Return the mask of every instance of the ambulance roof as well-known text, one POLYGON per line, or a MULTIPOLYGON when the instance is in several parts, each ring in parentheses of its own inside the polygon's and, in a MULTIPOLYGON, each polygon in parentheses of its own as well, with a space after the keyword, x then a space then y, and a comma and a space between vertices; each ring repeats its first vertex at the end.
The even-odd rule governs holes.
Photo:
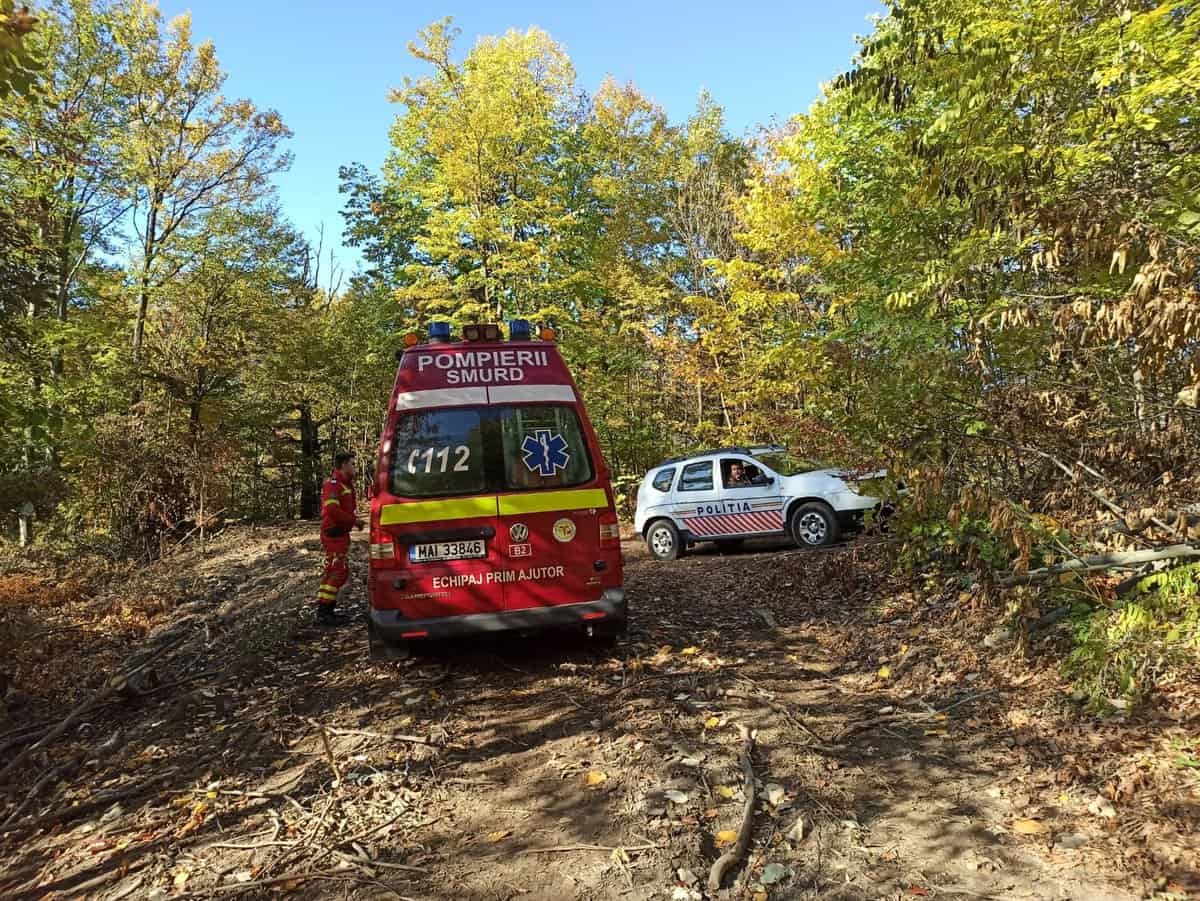
POLYGON ((419 345, 406 349, 401 356, 397 375, 394 402, 396 410, 437 407, 544 402, 574 403, 578 400, 574 384, 554 342, 545 341, 508 341, 504 342, 450 342, 419 345))

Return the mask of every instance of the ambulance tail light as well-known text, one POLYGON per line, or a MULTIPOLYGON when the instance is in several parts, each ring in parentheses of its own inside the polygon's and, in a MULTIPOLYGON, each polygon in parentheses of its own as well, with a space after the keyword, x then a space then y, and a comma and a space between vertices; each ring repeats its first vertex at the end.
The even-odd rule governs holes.
POLYGON ((483 341, 496 342, 501 340, 501 336, 500 327, 495 324, 479 324, 463 326, 463 340, 467 342, 478 342, 483 341))
POLYGON ((618 518, 615 512, 611 508, 602 512, 599 517, 599 535, 601 547, 620 547, 620 530, 618 518))
POLYGON ((370 563, 373 568, 383 568, 393 565, 395 561, 395 548, 393 537, 388 533, 373 529, 371 537, 370 550, 370 563))

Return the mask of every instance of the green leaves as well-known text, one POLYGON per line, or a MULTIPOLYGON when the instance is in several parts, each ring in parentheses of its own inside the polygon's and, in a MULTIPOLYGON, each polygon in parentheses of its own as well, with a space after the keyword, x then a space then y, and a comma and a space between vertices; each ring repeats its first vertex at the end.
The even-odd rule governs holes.
POLYGON ((24 5, 18 7, 13 0, 0 0, 0 101, 10 94, 20 94, 28 91, 42 66, 33 49, 30 35, 38 25, 38 18, 24 5))

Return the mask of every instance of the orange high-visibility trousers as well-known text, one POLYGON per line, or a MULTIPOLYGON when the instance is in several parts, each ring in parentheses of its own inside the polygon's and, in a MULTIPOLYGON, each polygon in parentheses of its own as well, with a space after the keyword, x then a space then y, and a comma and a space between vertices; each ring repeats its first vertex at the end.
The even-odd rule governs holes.
POLYGON ((338 591, 349 579, 349 566, 346 552, 339 552, 327 551, 322 581, 317 594, 317 605, 333 607, 336 602, 338 591))

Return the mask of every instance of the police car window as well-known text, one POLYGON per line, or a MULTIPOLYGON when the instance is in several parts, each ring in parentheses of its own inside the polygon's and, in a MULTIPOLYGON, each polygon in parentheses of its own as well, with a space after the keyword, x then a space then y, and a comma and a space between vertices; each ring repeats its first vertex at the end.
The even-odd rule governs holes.
POLYGON ((657 490, 661 492, 665 492, 669 491, 675 475, 675 467, 660 470, 655 476, 651 485, 657 490))
POLYGON ((485 476, 481 413, 478 409, 462 408, 411 413, 400 418, 396 426, 391 472, 391 492, 402 497, 415 497, 473 493, 485 489, 485 476))
POLYGON ((507 488, 516 490, 551 487, 566 487, 582 484, 593 479, 593 470, 586 441, 576 411, 570 406, 525 406, 500 408, 499 413, 501 428, 505 482, 507 488))
POLYGON ((684 467, 680 478, 679 491, 692 491, 711 490, 713 486, 713 465, 711 461, 691 464, 684 467))
POLYGON ((727 488, 740 488, 760 486, 767 484, 768 479, 759 467, 746 461, 737 459, 722 459, 721 465, 723 485, 727 488))

